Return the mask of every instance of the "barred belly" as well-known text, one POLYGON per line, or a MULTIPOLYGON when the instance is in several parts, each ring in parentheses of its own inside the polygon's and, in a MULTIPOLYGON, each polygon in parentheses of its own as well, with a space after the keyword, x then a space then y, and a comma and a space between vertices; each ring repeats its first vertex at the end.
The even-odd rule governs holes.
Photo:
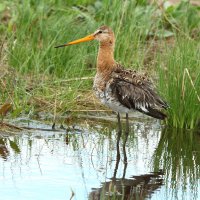
POLYGON ((93 87, 93 89, 97 98, 101 101, 101 103, 105 105, 111 109, 112 110, 116 112, 123 113, 127 113, 131 111, 133 111, 133 109, 131 109, 127 108, 120 103, 116 97, 112 95, 111 90, 110 88, 106 88, 104 91, 100 90, 96 87, 93 87))

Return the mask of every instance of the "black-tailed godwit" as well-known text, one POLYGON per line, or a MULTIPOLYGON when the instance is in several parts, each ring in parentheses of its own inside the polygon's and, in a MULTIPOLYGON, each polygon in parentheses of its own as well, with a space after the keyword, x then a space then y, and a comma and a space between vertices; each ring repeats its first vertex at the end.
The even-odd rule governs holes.
POLYGON ((149 116, 162 120, 166 118, 166 115, 160 109, 167 109, 168 105, 158 94, 155 89, 152 83, 146 76, 139 73, 134 70, 130 70, 126 69, 120 64, 115 61, 114 57, 115 37, 112 29, 106 26, 102 26, 92 34, 80 39, 61 45, 54 47, 57 48, 67 46, 93 40, 98 40, 100 44, 97 59, 97 71, 94 80, 93 88, 97 97, 99 98, 101 102, 110 108, 117 113, 118 118, 119 128, 121 130, 120 113, 126 113, 126 117, 127 125, 128 127, 128 113, 132 112, 136 110, 149 116))

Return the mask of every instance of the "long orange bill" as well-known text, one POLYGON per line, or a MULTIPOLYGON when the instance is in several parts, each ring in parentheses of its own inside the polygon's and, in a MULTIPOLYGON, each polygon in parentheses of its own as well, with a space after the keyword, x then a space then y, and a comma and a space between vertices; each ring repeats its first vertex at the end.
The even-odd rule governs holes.
POLYGON ((90 35, 89 35, 83 38, 70 42, 69 43, 57 46, 55 48, 63 47, 76 44, 83 42, 85 42, 89 41, 94 40, 94 35, 92 34, 90 35))

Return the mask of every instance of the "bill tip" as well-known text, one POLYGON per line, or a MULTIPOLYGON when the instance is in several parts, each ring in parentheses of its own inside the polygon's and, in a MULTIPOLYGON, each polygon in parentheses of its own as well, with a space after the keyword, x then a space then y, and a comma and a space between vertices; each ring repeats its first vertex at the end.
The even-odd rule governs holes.
POLYGON ((54 47, 54 48, 58 48, 68 46, 68 44, 63 44, 65 45, 59 45, 54 47))

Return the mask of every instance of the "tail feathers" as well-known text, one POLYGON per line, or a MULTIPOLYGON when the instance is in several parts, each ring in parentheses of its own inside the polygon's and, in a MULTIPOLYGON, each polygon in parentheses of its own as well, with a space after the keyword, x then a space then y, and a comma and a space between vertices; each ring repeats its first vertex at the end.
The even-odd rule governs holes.
POLYGON ((158 110, 152 108, 148 108, 146 111, 142 110, 137 110, 147 115, 157 119, 164 120, 167 116, 167 115, 158 110))

